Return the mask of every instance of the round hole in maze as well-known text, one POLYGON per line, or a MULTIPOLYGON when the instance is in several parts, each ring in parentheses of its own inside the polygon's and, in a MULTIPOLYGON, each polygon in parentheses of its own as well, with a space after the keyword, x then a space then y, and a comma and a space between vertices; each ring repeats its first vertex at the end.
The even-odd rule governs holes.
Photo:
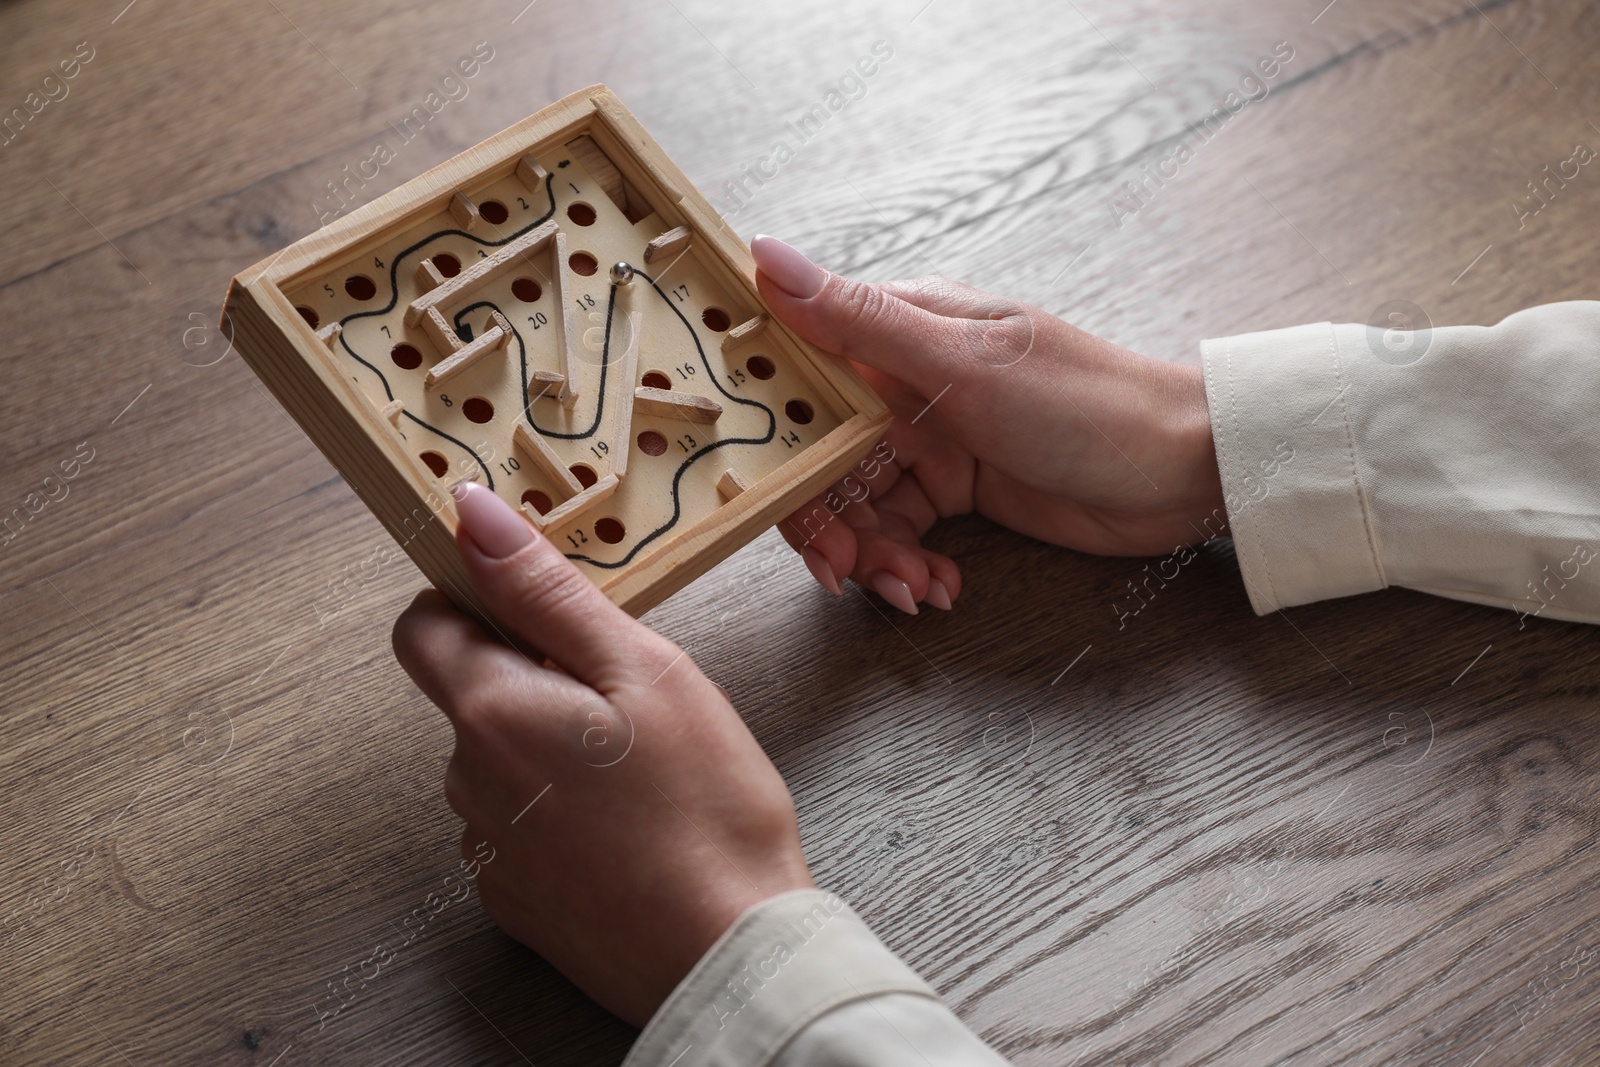
POLYGON ((435 267, 443 277, 448 278, 454 277, 460 273, 461 267, 460 260, 455 256, 446 252, 441 252, 430 258, 435 267))
POLYGON ((448 473, 449 467, 448 461, 440 453, 433 451, 422 452, 420 457, 436 477, 442 478, 448 473))
POLYGON ((366 301, 372 299, 376 294, 377 288, 372 279, 364 275, 356 274, 347 278, 344 283, 344 289, 349 296, 358 301, 366 301))
POLYGON ((731 319, 727 312, 720 308, 713 306, 708 306, 702 313, 702 321, 708 328, 716 332, 724 332, 731 326, 731 319))
POLYGON ((542 288, 538 281, 530 277, 519 277, 512 282, 512 293, 520 302, 531 303, 537 301, 542 295, 542 288))
POLYGON ((309 306, 299 305, 295 309, 305 321, 314 329, 318 327, 320 323, 319 317, 316 311, 309 306))
POLYGON ((571 221, 580 226, 590 226, 597 220, 597 214, 592 206, 582 201, 575 201, 567 208, 567 215, 571 221))
POLYGON ((576 251, 569 256, 569 265, 574 272, 582 276, 591 276, 595 274, 598 267, 598 262, 595 256, 585 251, 576 251))
POLYGON ((504 204, 496 200, 486 200, 478 205, 480 216, 486 221, 493 225, 503 224, 509 217, 509 212, 504 204))
POLYGON ((521 499, 522 503, 529 506, 542 515, 552 510, 553 505, 550 497, 545 493, 536 489, 529 489, 522 494, 521 499))
POLYGON ((641 384, 647 387, 666 390, 671 388, 671 380, 665 373, 653 370, 645 373, 641 380, 641 384))
POLYGON ((583 488, 587 488, 595 484, 597 480, 597 474, 592 468, 581 463, 571 466, 569 470, 583 488))
POLYGON ((494 408, 491 402, 485 398, 474 395, 463 402, 461 408, 462 413, 471 421, 478 424, 489 423, 494 417, 494 408))
POLYGON ((769 380, 776 374, 776 368, 771 359, 763 355, 753 355, 746 362, 747 369, 750 375, 760 380, 769 380))
POLYGON ((390 353, 392 361, 400 368, 408 370, 416 369, 422 363, 422 356, 419 350, 411 344, 401 342, 393 346, 390 353))
POLYGON ((785 412, 790 421, 799 425, 805 425, 813 421, 815 414, 813 406, 804 399, 796 398, 787 402, 785 406, 785 412))
POLYGON ((650 456, 660 456, 666 452, 668 445, 667 438, 657 431, 648 429, 641 432, 637 438, 637 443, 640 450, 650 456))
POLYGON ((602 517, 595 522, 594 529, 597 537, 603 542, 609 544, 618 544, 626 535, 625 525, 618 519, 613 517, 602 517))

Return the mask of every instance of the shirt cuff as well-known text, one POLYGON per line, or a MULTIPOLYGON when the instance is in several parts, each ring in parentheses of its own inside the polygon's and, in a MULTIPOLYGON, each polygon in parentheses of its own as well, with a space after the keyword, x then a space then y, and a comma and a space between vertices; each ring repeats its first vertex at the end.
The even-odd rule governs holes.
POLYGON ((1349 385, 1341 364, 1341 345, 1362 344, 1364 327, 1321 323, 1202 342, 1206 392, 1229 524, 1246 589, 1255 612, 1261 615, 1289 606, 1376 590, 1386 586, 1372 525, 1369 496, 1360 479, 1354 435, 1345 401, 1349 385))
POLYGON ((624 1062, 624 1067, 671 1064, 675 1067, 758 1067, 768 1063, 803 1027, 832 1009, 863 998, 889 993, 909 993, 937 999, 937 994, 889 951, 838 896, 817 890, 802 890, 774 897, 745 912, 707 952, 654 1015, 624 1062))

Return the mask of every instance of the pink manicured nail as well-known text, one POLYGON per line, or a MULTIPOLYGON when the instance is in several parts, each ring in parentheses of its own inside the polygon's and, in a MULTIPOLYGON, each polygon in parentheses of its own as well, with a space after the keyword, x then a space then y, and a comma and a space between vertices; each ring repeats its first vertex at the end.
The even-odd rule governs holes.
POLYGON ((801 548, 802 559, 816 580, 834 596, 842 596, 842 589, 827 560, 819 551, 808 545, 801 548))
POLYGON ((883 599, 903 612, 913 616, 918 614, 918 608, 907 583, 887 572, 880 571, 871 578, 870 585, 883 599))
POLYGON ((928 592, 923 601, 941 610, 948 611, 952 609, 952 602, 947 590, 943 583, 937 579, 930 579, 928 592))
POLYGON ((797 298, 808 299, 816 295, 824 285, 824 273, 802 253, 779 239, 764 234, 755 236, 751 245, 752 254, 759 270, 784 291, 797 298))
POLYGON ((514 554, 534 540, 535 532, 529 523, 493 492, 472 482, 463 481, 452 489, 461 526, 483 553, 493 559, 502 559, 514 554))

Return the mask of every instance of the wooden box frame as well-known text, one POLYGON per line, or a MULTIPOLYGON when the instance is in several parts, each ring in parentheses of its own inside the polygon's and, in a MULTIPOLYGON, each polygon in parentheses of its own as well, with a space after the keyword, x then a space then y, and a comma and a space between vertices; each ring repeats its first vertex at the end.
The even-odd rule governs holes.
MULTIPOLYGON (((586 134, 668 226, 688 226, 706 267, 720 285, 761 308, 750 251, 609 89, 599 84, 572 94, 235 276, 224 307, 223 327, 244 359, 431 581, 463 608, 488 615, 472 588, 453 542, 458 521, 449 492, 404 448, 393 429, 336 363, 334 355, 286 296, 351 257, 368 253, 390 235, 446 210, 458 194, 513 174, 523 156, 545 152, 586 134)), ((879 440, 891 417, 885 404, 846 362, 811 347, 773 319, 764 328, 780 335, 785 358, 796 361, 807 382, 847 416, 840 425, 700 520, 676 532, 598 583, 608 597, 635 616, 643 613, 715 565, 845 474, 879 440)))

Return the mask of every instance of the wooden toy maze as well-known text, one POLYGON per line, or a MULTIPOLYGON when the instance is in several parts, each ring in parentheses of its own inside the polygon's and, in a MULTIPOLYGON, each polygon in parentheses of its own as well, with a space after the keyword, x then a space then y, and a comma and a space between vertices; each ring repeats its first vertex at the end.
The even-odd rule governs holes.
POLYGON ((461 478, 476 481, 509 501, 625 609, 640 614, 729 554, 847 471, 884 431, 889 412, 847 364, 806 345, 766 314, 754 287, 749 251, 607 89, 595 87, 573 95, 235 277, 223 318, 237 349, 433 582, 464 606, 479 609, 452 545, 456 520, 448 489, 461 478))

